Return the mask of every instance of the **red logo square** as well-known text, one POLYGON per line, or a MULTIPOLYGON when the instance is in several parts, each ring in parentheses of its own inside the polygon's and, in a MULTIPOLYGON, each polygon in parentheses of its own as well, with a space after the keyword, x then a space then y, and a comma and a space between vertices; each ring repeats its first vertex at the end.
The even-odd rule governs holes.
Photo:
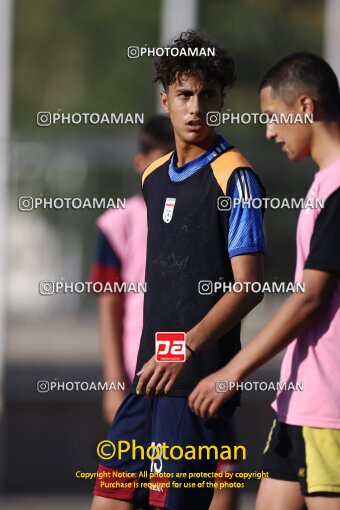
POLYGON ((183 332, 157 332, 155 336, 155 346, 156 362, 185 362, 186 358, 186 342, 186 334, 183 332))

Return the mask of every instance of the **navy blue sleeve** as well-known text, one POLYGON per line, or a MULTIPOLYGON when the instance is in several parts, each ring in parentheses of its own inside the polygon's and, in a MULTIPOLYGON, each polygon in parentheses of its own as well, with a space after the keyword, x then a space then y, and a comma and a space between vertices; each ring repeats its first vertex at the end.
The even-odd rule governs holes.
POLYGON ((96 258, 91 271, 91 282, 100 282, 103 284, 120 281, 121 277, 121 263, 108 240, 106 236, 99 230, 96 253, 96 258))

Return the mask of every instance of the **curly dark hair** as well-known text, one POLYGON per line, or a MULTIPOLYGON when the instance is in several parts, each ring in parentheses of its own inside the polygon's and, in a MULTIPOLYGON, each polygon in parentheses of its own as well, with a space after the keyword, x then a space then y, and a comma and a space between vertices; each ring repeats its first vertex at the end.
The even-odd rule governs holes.
POLYGON ((178 49, 178 55, 174 55, 170 53, 155 58, 154 65, 153 81, 161 83, 165 89, 179 78, 183 76, 194 76, 202 82, 207 83, 218 82, 221 86, 222 90, 227 86, 231 86, 236 78, 234 61, 225 48, 222 48, 213 43, 206 37, 194 30, 189 30, 182 33, 176 38, 172 42, 169 47, 178 49), (198 55, 201 49, 205 49, 205 55, 191 56, 181 55, 189 48, 198 48, 198 55), (214 56, 210 56, 206 53, 208 48, 214 48, 214 56))

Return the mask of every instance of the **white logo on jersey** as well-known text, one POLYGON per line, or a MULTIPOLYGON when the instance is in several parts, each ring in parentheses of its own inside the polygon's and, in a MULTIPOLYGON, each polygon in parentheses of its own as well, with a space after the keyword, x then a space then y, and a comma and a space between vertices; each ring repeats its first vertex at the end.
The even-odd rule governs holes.
POLYGON ((171 220, 173 215, 173 211, 175 206, 176 200, 175 198, 166 198, 165 205, 163 213, 163 219, 165 223, 169 223, 171 220))

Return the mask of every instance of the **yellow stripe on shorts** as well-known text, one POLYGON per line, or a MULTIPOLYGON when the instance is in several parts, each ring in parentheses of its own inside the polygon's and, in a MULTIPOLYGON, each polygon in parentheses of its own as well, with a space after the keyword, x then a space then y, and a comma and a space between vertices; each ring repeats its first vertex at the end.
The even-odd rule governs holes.
POLYGON ((325 492, 340 493, 340 429, 323 429, 303 426, 302 430, 305 446, 307 473, 307 489, 308 493, 325 492))
POLYGON ((269 432, 267 440, 263 453, 264 454, 266 453, 270 446, 272 436, 276 425, 277 421, 278 420, 274 419, 272 426, 269 432))

